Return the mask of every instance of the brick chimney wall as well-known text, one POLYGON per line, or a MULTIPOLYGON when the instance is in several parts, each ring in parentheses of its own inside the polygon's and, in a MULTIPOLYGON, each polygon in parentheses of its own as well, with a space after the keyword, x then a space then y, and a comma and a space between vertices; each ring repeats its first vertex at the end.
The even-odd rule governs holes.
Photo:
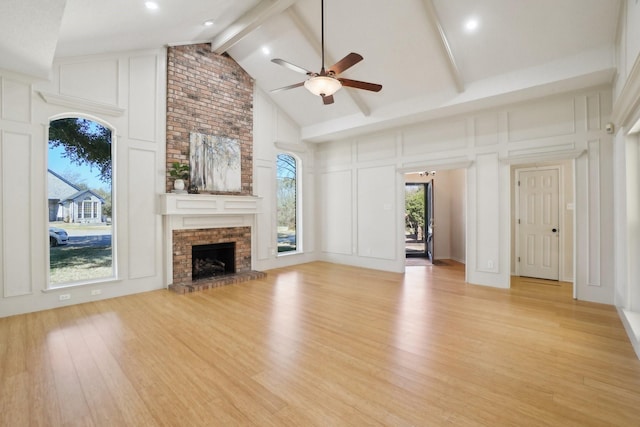
MULTIPOLYGON (((190 132, 194 132, 237 139, 240 143, 241 157, 241 192, 232 194, 252 195, 253 141, 253 80, 230 56, 211 53, 209 44, 199 44, 172 47, 168 47, 167 80, 167 160, 167 171, 175 161, 189 165, 190 132)), ((172 188, 173 181, 167 172, 166 188, 168 193, 172 188)))

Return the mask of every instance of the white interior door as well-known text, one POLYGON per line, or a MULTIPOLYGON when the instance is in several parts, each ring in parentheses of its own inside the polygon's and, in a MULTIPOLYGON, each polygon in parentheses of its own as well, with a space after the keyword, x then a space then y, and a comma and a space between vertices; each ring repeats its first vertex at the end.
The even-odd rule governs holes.
POLYGON ((519 198, 518 239, 518 257, 519 275, 523 276, 554 280, 559 280, 559 169, 541 169, 539 170, 518 171, 519 198))

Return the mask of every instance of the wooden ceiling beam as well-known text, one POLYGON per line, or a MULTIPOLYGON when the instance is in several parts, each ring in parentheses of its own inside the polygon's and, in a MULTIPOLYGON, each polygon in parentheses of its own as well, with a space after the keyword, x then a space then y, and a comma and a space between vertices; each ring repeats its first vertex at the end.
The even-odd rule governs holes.
POLYGON ((268 0, 259 2, 256 6, 248 11, 211 40, 211 50, 218 54, 222 54, 262 24, 271 17, 284 11, 294 4, 298 0, 268 0))
POLYGON ((429 20, 437 34, 443 54, 446 57, 449 70, 458 91, 460 93, 465 91, 464 81, 461 73, 458 67, 453 53, 443 28, 432 0, 422 0, 429 20))

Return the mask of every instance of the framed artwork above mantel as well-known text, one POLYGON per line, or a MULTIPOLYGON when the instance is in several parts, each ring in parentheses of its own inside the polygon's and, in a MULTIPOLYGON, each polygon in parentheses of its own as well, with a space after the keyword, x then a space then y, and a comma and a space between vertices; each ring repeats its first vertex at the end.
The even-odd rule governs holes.
POLYGON ((196 186, 200 192, 209 193, 231 192, 236 193, 241 191, 241 154, 239 140, 227 137, 190 132, 190 184, 196 186))

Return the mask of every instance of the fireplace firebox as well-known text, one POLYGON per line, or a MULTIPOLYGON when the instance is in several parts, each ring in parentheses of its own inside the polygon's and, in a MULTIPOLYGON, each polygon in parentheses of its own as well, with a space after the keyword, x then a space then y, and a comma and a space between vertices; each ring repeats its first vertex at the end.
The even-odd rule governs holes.
POLYGON ((192 280, 197 280, 233 274, 236 272, 235 265, 235 242, 230 242, 226 243, 221 243, 198 245, 192 245, 192 280))

